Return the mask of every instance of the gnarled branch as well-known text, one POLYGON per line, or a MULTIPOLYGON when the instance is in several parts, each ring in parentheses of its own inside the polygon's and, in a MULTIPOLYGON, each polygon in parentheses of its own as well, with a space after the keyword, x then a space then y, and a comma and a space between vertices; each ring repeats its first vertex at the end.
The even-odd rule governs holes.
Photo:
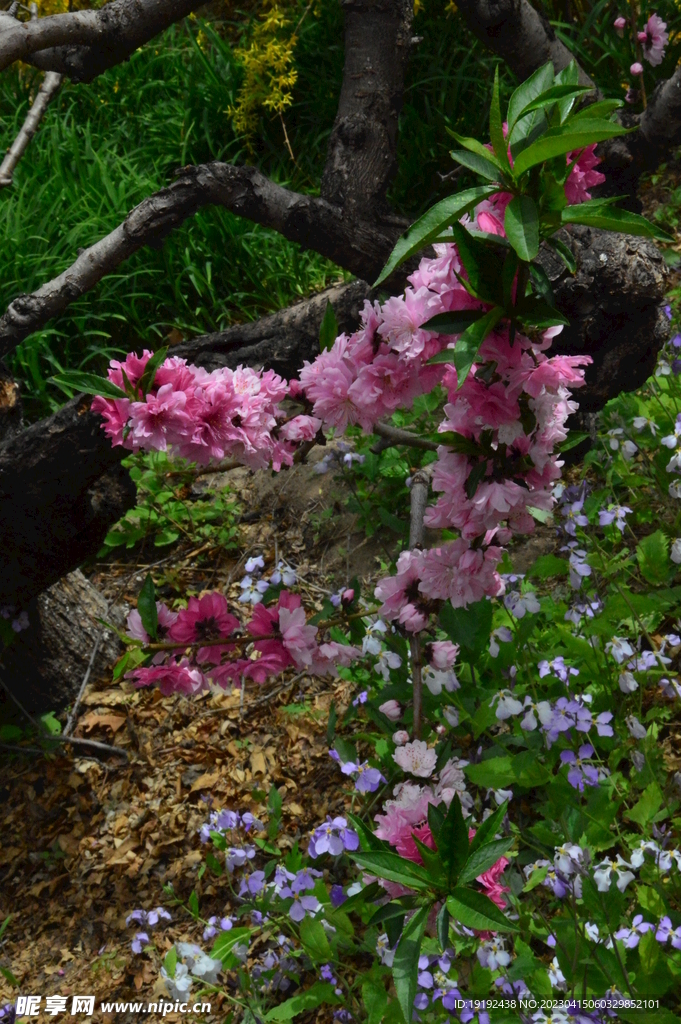
POLYGON ((397 225, 379 227, 370 222, 349 222, 344 216, 344 211, 322 199, 299 194, 275 184, 253 167, 214 163, 183 168, 170 186, 149 197, 131 211, 123 223, 108 235, 81 253, 68 269, 33 293, 15 299, 0 320, 0 357, 94 286, 107 274, 145 245, 159 245, 167 234, 202 207, 210 204, 223 206, 239 215, 276 230, 285 237, 319 253, 358 276, 371 279, 379 272, 400 231, 397 225))
POLYGON ((133 52, 167 28, 204 4, 206 0, 112 0, 98 11, 88 10, 56 15, 21 23, 8 13, 0 13, 0 71, 18 60, 27 61, 40 68, 66 75, 74 81, 89 82, 107 69, 126 60, 133 52))

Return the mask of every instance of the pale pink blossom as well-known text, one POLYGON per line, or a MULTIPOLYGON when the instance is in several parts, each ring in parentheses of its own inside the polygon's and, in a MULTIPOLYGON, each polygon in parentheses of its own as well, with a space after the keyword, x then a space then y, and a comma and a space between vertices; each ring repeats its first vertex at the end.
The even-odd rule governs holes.
POLYGON ((460 650, 459 644, 455 644, 450 641, 435 641, 429 645, 429 653, 431 665, 438 670, 444 671, 452 667, 455 663, 460 650))
POLYGON ((667 31, 667 25, 658 14, 653 13, 649 18, 643 31, 638 33, 638 38, 641 43, 645 59, 653 66, 661 64, 669 38, 667 31))
POLYGON ((385 702, 379 706, 378 710, 388 718, 392 722, 398 721, 402 715, 402 709, 399 703, 396 700, 392 699, 385 702))
POLYGON ((415 632, 423 628, 427 621, 427 613, 420 607, 418 586, 422 559, 422 554, 417 551, 404 551, 398 558, 396 575, 379 581, 374 592, 377 599, 383 602, 379 612, 380 616, 385 619, 396 619, 410 631, 415 632))
POLYGON ((428 747, 425 741, 415 740, 398 748, 393 754, 393 758, 399 767, 404 771, 415 776, 425 778, 430 777, 435 769, 437 758, 435 750, 428 747))
POLYGON ((316 417, 301 415, 292 419, 281 427, 279 433, 281 438, 285 440, 296 441, 310 441, 314 439, 322 425, 322 420, 316 417))

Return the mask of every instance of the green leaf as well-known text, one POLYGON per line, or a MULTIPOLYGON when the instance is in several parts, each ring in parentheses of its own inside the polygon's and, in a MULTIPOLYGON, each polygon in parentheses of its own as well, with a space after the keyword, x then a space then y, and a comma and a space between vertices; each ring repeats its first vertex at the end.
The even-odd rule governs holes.
POLYGON ((508 919, 503 913, 488 897, 477 891, 462 887, 455 887, 447 899, 447 907, 453 920, 466 927, 481 931, 487 930, 515 932, 519 931, 518 925, 508 919))
POLYGON ((465 773, 470 781, 479 786, 490 789, 496 789, 505 787, 516 781, 512 758, 508 756, 502 756, 485 759, 477 764, 466 766, 465 773))
POLYGON ((555 84, 550 88, 541 93, 524 107, 518 116, 518 120, 534 110, 551 106, 559 100, 573 100, 585 93, 593 91, 593 87, 589 86, 581 86, 570 84, 555 84))
POLYGON ((450 915, 445 902, 443 903, 438 912, 436 922, 438 940, 443 953, 449 945, 449 937, 450 915))
POLYGON ((514 842, 512 836, 493 841, 482 846, 471 854, 458 880, 462 884, 473 881, 495 864, 511 847, 514 842))
POLYGON ((15 987, 19 987, 19 982, 12 972, 9 968, 0 966, 0 973, 6 980, 8 982, 15 987))
POLYGON ((422 329, 436 332, 445 335, 457 335, 462 333, 474 322, 482 318, 484 310, 463 310, 437 314, 421 325, 422 329))
POLYGON ((63 371, 48 379, 53 383, 66 387, 74 391, 87 394, 98 395, 112 399, 124 399, 129 397, 123 390, 105 378, 92 374, 79 371, 63 371))
POLYGON ((537 256, 539 249, 539 214, 534 200, 528 196, 519 196, 512 200, 506 208, 504 223, 506 236, 521 260, 529 262, 537 256))
POLYGON ((507 114, 507 120, 510 137, 523 109, 534 99, 551 87, 554 81, 554 69, 550 62, 540 67, 515 90, 510 99, 507 114))
POLYGON ((464 146, 466 150, 492 163, 500 174, 502 170, 502 165, 495 153, 486 145, 482 143, 477 139, 470 137, 461 136, 457 133, 447 128, 448 133, 461 145, 464 146))
POLYGON ((489 185, 473 188, 443 199, 419 218, 397 242, 386 264, 374 285, 378 285, 387 279, 398 266, 429 244, 445 228, 458 220, 481 201, 498 191, 497 187, 489 185))
POLYGON ((275 838, 279 830, 282 814, 282 798, 276 786, 272 784, 268 797, 268 805, 269 819, 267 827, 267 835, 271 841, 275 838))
POLYGON ((490 110, 490 139, 496 156, 504 171, 510 172, 510 168, 507 151, 508 143, 504 137, 502 123, 499 92, 499 66, 497 63, 495 73, 490 110))
POLYGON ((386 851, 376 852, 372 851, 367 853, 352 853, 351 857, 360 866, 376 876, 416 889, 425 890, 431 887, 431 879, 429 874, 424 868, 405 859, 394 853, 386 851))
POLYGON ((0 940, 8 928, 13 916, 12 914, 8 914, 0 926, 0 940))
POLYGON ((176 947, 173 945, 166 955, 163 962, 163 966, 169 978, 173 979, 175 976, 175 972, 178 956, 176 947))
POLYGON ((625 817, 634 821, 642 827, 650 824, 662 805, 664 797, 661 790, 657 782, 653 782, 648 785, 639 799, 632 809, 625 813, 625 817))
POLYGON ((140 615, 143 627, 154 642, 157 638, 158 622, 155 589, 151 574, 148 574, 140 591, 138 596, 137 609, 140 615))
POLYGON ((300 938, 304 948, 313 961, 319 963, 326 962, 333 956, 324 927, 319 919, 306 916, 300 924, 300 938))
POLYGON ((501 176, 500 170, 496 164, 489 159, 490 153, 486 158, 477 153, 473 153, 467 150, 452 150, 449 154, 454 161, 491 181, 499 181, 501 176))
POLYGON ((478 657, 486 647, 488 643, 491 630, 493 609, 490 601, 482 600, 470 605, 466 608, 453 608, 449 602, 443 605, 440 614, 440 623, 452 641, 460 645, 464 650, 464 656, 478 657))
POLYGON ((459 877, 469 857, 469 850, 468 829, 465 824, 458 795, 455 795, 451 802, 444 820, 437 836, 436 841, 441 860, 446 868, 450 887, 459 877))
POLYGON ((564 224, 581 224, 631 235, 652 238, 670 243, 673 239, 669 234, 640 215, 616 207, 600 205, 592 208, 588 202, 567 207, 561 212, 561 219, 564 224))
POLYGON ((480 849, 495 837, 496 833, 502 825, 503 820, 508 808, 508 801, 504 801, 477 829, 475 835, 472 840, 470 848, 472 853, 480 849))
POLYGON ((571 274, 575 274, 577 267, 576 261, 572 252, 564 242, 554 236, 546 240, 548 245, 554 249, 563 260, 571 274))
POLYGON ((406 1022, 411 1022, 414 1000, 417 989, 418 965, 423 937, 430 909, 428 905, 420 908, 405 926, 394 955, 392 971, 396 994, 406 1022))
POLYGON ((592 119, 606 119, 617 109, 624 105, 623 100, 613 99, 606 99, 583 107, 572 116, 571 120, 572 124, 576 121, 592 119))
POLYGON ((192 915, 197 920, 199 916, 199 901, 198 896, 195 890, 193 890, 190 895, 188 900, 188 904, 189 910, 192 915))
POLYGON ((515 161, 513 170, 516 179, 535 166, 561 155, 619 135, 627 134, 628 130, 610 121, 590 118, 588 121, 575 123, 571 122, 548 130, 519 154, 515 161))
POLYGON ((560 558, 553 554, 548 554, 539 557, 534 563, 529 571, 528 576, 534 578, 541 580, 545 580, 557 576, 567 576, 569 569, 568 560, 560 558))
POLYGON ((156 351, 147 362, 144 372, 137 385, 142 394, 146 395, 153 385, 157 370, 165 359, 169 348, 165 346, 156 351))
POLYGON ((380 1024, 383 1020, 388 1001, 388 997, 385 988, 376 981, 368 980, 361 985, 362 997, 367 1013, 367 1024, 380 1024))
POLYGON ((527 892, 531 891, 544 881, 550 866, 546 865, 533 871, 528 881, 523 888, 521 892, 527 892))
POLYGON ((250 928, 242 927, 223 932, 217 936, 211 950, 211 957, 215 959, 226 961, 231 953, 233 948, 244 940, 247 945, 251 932, 250 928))
POLYGON ((317 982, 308 989, 296 995, 271 1009, 264 1017, 264 1021, 287 1021, 304 1012, 315 1008, 323 1004, 337 1005, 341 1000, 335 995, 334 986, 329 982, 317 982))
POLYGON ((331 349, 339 332, 337 319, 331 303, 328 299, 320 330, 320 350, 325 351, 331 349))
POLYGON ((56 719, 54 711, 51 711, 40 716, 40 721, 46 732, 50 735, 61 735, 62 727, 58 719, 56 719))
POLYGON ((478 320, 471 324, 458 339, 454 348, 444 350, 428 360, 428 364, 449 363, 454 363, 457 371, 457 387, 461 388, 477 356, 482 343, 491 332, 505 313, 502 307, 496 306, 478 320))
POLYGON ((668 539, 663 531, 658 530, 641 540, 636 549, 637 559, 641 573, 648 582, 653 584, 667 582, 669 574, 668 539))

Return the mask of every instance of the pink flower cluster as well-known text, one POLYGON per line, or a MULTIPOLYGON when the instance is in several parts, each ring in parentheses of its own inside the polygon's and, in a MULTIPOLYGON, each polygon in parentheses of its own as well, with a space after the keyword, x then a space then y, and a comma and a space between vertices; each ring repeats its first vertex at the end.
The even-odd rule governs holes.
MULTIPOLYGON (((357 648, 335 642, 317 644, 318 627, 307 624, 300 596, 282 590, 275 606, 256 605, 244 633, 237 618, 229 612, 226 598, 216 591, 197 598, 189 598, 188 608, 173 614, 161 602, 157 604, 159 641, 176 646, 157 652, 152 667, 140 667, 127 674, 138 687, 156 685, 166 695, 177 693, 188 695, 207 689, 211 683, 224 688, 240 684, 245 678, 260 683, 292 666, 306 669, 315 675, 335 674, 337 665, 347 665, 363 653, 357 648)), ((145 643, 151 642, 135 609, 128 617, 128 635, 145 643)))
MULTIPOLYGON (((179 456, 204 464, 230 456, 238 459, 253 469, 291 465, 295 442, 314 437, 320 424, 310 416, 297 417, 278 430, 278 420, 285 416, 278 405, 288 392, 288 383, 272 371, 257 371, 248 367, 222 368, 209 373, 176 357, 168 357, 158 369, 151 390, 144 396, 138 393, 138 400, 95 397, 91 408, 104 416, 106 432, 114 445, 122 445, 131 450, 172 450, 179 456)), ((152 353, 145 350, 141 357, 131 352, 124 362, 111 361, 108 379, 122 389, 127 381, 136 389, 152 353)))

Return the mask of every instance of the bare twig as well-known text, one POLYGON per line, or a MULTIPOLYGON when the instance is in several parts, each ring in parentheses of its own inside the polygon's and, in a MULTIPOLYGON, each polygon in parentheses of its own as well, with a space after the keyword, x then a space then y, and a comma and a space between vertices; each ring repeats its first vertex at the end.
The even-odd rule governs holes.
POLYGON ((69 737, 74 727, 81 702, 91 674, 92 669, 103 638, 103 631, 100 631, 95 642, 80 688, 72 709, 68 716, 63 735, 69 737))
POLYGON ((21 128, 12 145, 8 150, 0 166, 0 189, 12 185, 14 171, 39 126, 50 103, 60 88, 63 76, 57 73, 48 71, 45 76, 37 95, 21 128))

